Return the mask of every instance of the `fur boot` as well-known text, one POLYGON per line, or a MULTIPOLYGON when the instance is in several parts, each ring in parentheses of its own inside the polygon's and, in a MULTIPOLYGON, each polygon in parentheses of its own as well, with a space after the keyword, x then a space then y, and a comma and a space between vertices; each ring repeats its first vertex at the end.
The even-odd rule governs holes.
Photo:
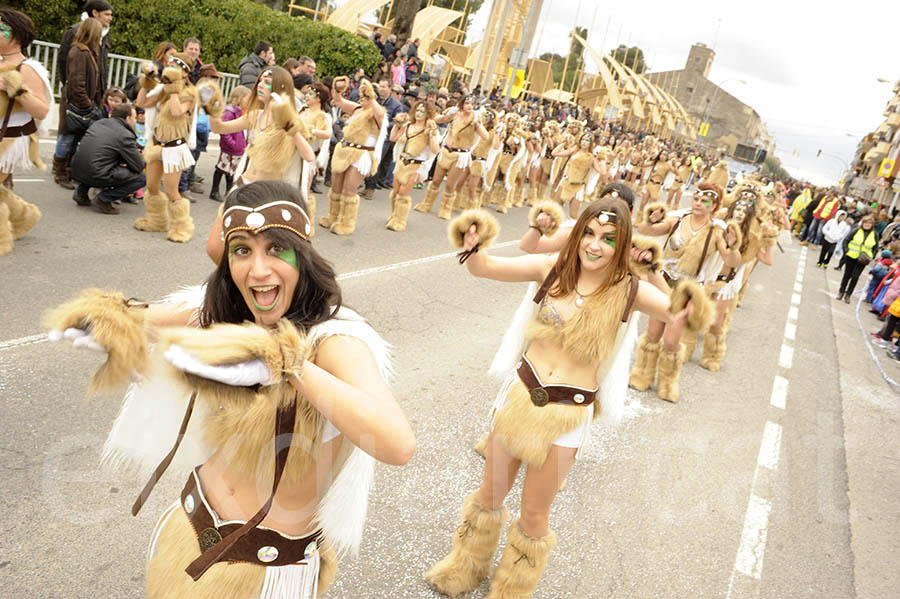
POLYGON ((55 183, 66 189, 73 190, 75 189, 75 184, 71 181, 68 168, 66 157, 61 158, 54 155, 52 164, 54 180, 55 183))
POLYGON ((329 192, 329 214, 320 219, 319 224, 324 227, 330 229, 333 224, 337 221, 340 209, 342 195, 331 189, 329 192))
POLYGON ((307 215, 309 219, 310 227, 309 237, 315 236, 316 201, 315 194, 309 192, 307 200, 306 198, 307 215))
POLYGON ((680 393, 679 385, 680 373, 683 362, 684 348, 680 346, 678 350, 672 351, 668 350, 663 347, 659 354, 658 375, 659 379, 658 386, 658 394, 659 398, 674 403, 678 401, 680 393))
POLYGON ((8 209, 8 220, 10 224, 13 238, 15 240, 19 239, 29 232, 41 218, 41 213, 38 207, 25 201, 6 186, 0 184, 0 204, 6 205, 8 209))
POLYGON ((466 497, 463 504, 461 522, 453 536, 453 546, 450 553, 431 567, 425 575, 426 580, 434 587, 446 595, 455 596, 471 592, 487 577, 499 542, 501 530, 508 519, 509 513, 505 506, 495 510, 488 510, 477 504, 474 493, 466 497))
POLYGON ((190 204, 188 200, 180 196, 173 200, 171 198, 168 203, 169 217, 169 227, 167 239, 174 242, 183 243, 188 241, 193 237, 194 229, 194 223, 190 214, 190 204))
POLYGON ((504 206, 507 189, 506 189, 502 182, 495 182, 494 186, 491 189, 489 205, 495 206, 498 211, 504 206))
POLYGON ((338 235, 351 235, 355 230, 360 198, 358 194, 351 196, 342 196, 338 222, 332 225, 331 232, 338 235))
POLYGON ((721 362, 724 357, 726 349, 726 336, 725 332, 717 335, 708 331, 704 336, 703 354, 699 363, 701 367, 713 372, 720 370, 721 362))
POLYGON ((485 207, 489 206, 490 202, 490 189, 486 187, 482 187, 478 195, 478 202, 479 206, 473 206, 476 207, 485 207))
POLYGON ((440 192, 440 184, 435 185, 435 181, 431 181, 427 187, 424 200, 415 206, 414 210, 424 213, 430 213, 434 203, 440 192))
POLYGON ((386 226, 387 229, 398 232, 402 232, 406 230, 407 223, 411 205, 411 197, 407 195, 405 196, 399 196, 395 195, 393 199, 391 216, 386 226))
POLYGON ((660 342, 650 343, 645 333, 640 339, 638 343, 635 365, 630 374, 629 382, 629 386, 639 391, 643 391, 652 386, 656 377, 657 363, 660 353, 660 342))
POLYGON ((698 342, 699 335, 697 331, 693 331, 688 328, 685 328, 681 338, 681 342, 684 349, 683 358, 683 362, 691 362, 695 348, 698 342))
POLYGON ((165 193, 161 192, 157 194, 147 193, 144 198, 146 216, 138 219, 134 223, 134 228, 142 231, 153 232, 161 232, 168 231, 169 227, 169 222, 167 209, 169 201, 165 193))
POLYGON ((438 212, 438 217, 444 220, 449 220, 452 214, 457 198, 457 192, 448 190, 445 191, 441 199, 440 206, 438 212))
POLYGON ((499 565, 493 575, 489 594, 485 599, 530 599, 544 572, 551 552, 556 547, 557 537, 552 530, 543 538, 528 537, 522 530, 517 518, 510 526, 506 545, 499 565))
POLYGON ((497 203, 496 211, 499 213, 504 214, 508 213, 510 207, 512 207, 513 200, 516 193, 516 189, 507 190, 505 187, 501 187, 501 196, 497 203))
POLYGON ((529 184, 528 197, 526 204, 530 207, 534 205, 539 199, 538 188, 539 184, 535 182, 529 184))
POLYGON ((514 199, 511 207, 522 207, 525 201, 526 194, 524 184, 516 185, 514 199))
POLYGON ((12 228, 9 219, 9 208, 4 204, 0 202, 0 256, 7 254, 12 251, 14 243, 13 244, 12 228))

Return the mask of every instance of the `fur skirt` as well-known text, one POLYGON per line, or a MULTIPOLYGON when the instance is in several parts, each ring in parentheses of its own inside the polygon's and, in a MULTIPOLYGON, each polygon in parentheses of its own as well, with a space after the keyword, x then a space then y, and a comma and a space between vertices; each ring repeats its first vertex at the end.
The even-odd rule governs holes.
POLYGON ((17 170, 23 170, 30 169, 33 165, 29 154, 32 141, 31 136, 21 136, 23 137, 12 138, 8 145, 0 155, 0 173, 10 174, 17 170))

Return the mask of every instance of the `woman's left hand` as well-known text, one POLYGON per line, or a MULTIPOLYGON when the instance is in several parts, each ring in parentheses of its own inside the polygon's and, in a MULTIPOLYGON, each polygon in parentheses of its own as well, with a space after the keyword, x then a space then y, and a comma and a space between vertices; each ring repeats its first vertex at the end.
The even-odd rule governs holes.
POLYGON ((269 369, 261 359, 256 359, 241 363, 217 366, 207 364, 197 359, 181 346, 173 344, 165 351, 164 358, 176 368, 184 372, 231 386, 241 386, 246 387, 258 385, 266 386, 277 383, 269 369))
POLYGON ((480 238, 477 226, 474 222, 468 229, 465 234, 463 238, 463 246, 464 250, 469 251, 473 249, 480 242, 480 238))

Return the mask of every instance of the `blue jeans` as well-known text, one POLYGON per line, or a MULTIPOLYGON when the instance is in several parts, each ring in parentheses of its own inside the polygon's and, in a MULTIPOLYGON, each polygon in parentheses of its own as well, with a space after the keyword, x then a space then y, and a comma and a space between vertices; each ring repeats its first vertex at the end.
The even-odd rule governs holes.
POLYGON ((61 159, 70 154, 74 154, 76 143, 76 136, 68 134, 59 134, 57 138, 57 142, 54 156, 61 159))
MULTIPOLYGON (((136 173, 131 177, 121 182, 117 186, 102 187, 97 197, 98 202, 111 203, 114 201, 119 201, 142 188, 146 185, 146 175, 142 172, 136 173)), ((78 192, 82 193, 86 195, 92 186, 85 183, 78 183, 78 192)))
POLYGON ((822 244, 823 228, 826 221, 814 218, 811 224, 808 232, 804 240, 818 245, 822 244))

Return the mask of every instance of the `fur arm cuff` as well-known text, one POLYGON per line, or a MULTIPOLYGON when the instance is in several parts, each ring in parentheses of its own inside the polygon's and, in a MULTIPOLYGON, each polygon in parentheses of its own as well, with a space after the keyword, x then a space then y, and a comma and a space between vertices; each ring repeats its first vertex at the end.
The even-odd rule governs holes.
POLYGON ((0 73, 0 80, 3 81, 6 94, 11 98, 13 98, 28 91, 20 72, 16 70, 11 70, 0 73))
POLYGON ((471 209, 465 211, 448 224, 448 237, 453 246, 459 249, 464 248, 464 236, 472 224, 476 225, 479 237, 479 248, 489 247, 500 231, 499 223, 494 216, 482 209, 471 209))
POLYGON ((770 223, 765 223, 762 225, 761 238, 761 244, 766 249, 772 248, 777 243, 778 228, 770 223))
POLYGON ((71 327, 89 330, 96 340, 108 350, 108 359, 92 377, 90 391, 110 390, 131 381, 134 372, 143 373, 146 369, 148 361, 148 343, 144 327, 144 305, 131 303, 121 293, 89 288, 72 299, 51 310, 44 316, 43 325, 49 330, 63 331, 71 327))
POLYGON ((663 220, 668 209, 666 204, 657 202, 655 203, 650 203, 645 207, 643 216, 644 218, 644 222, 651 224, 657 224, 663 220), (655 221, 651 220, 650 216, 658 210, 662 210, 663 214, 663 218, 659 220, 655 221))
POLYGON ((225 101, 220 88, 213 79, 205 79, 198 87, 198 92, 201 103, 204 109, 208 115, 216 119, 220 118, 224 111, 225 105, 225 101))
POLYGON ((543 236, 550 236, 557 232, 562 222, 566 220, 564 212, 557 202, 550 200, 545 200, 537 203, 533 206, 529 214, 529 224, 538 228, 543 236), (542 227, 538 225, 537 218, 542 213, 547 213, 553 221, 551 227, 542 227))
POLYGON ((309 137, 307 129, 300 118, 292 103, 292 98, 286 98, 273 94, 273 98, 274 104, 271 111, 273 123, 276 127, 284 129, 291 136, 298 133, 307 138, 309 137))
POLYGON ((655 240, 638 235, 633 235, 632 240, 632 247, 640 252, 649 252, 651 256, 649 260, 639 262, 631 259, 631 269, 641 275, 646 275, 650 272, 658 271, 662 266, 662 251, 660 246, 655 240))
MULTIPOLYGON (((220 324, 203 329, 185 327, 165 331, 160 340, 160 347, 164 352, 170 345, 178 345, 199 361, 214 366, 237 364, 260 358, 267 366, 274 380, 282 380, 287 376, 293 374, 298 376, 303 364, 309 353, 306 335, 285 319, 281 319, 274 331, 251 323, 238 324, 220 324)), ((182 373, 192 384, 196 384, 199 377, 182 373)), ((206 385, 211 382, 204 379, 206 385)))
POLYGON ((714 306, 707 296, 702 287, 696 281, 680 281, 672 291, 671 295, 669 311, 675 315, 685 308, 688 302, 692 302, 692 309, 687 319, 686 327, 689 331, 696 332, 704 330, 711 324, 714 313, 714 306))
POLYGON ((739 224, 733 221, 729 221, 724 232, 723 233, 725 242, 728 249, 736 250, 740 248, 743 240, 742 232, 739 224), (734 243, 728 244, 728 240, 729 234, 733 234, 735 238, 734 243))

